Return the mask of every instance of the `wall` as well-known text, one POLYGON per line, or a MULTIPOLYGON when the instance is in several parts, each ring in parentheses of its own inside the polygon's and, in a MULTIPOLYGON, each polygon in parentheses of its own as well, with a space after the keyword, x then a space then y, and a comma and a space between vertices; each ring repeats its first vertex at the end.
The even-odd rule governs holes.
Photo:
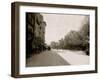
MULTIPOLYGON (((0 59, 0 80, 16 80, 16 79, 11 77, 10 74, 11 74, 10 72, 11 68, 10 70, 11 66, 11 2, 16 1, 14 0, 1 0, 0 5, 0 11, 1 9, 0 14, 0 56, 1 54, 0 59)), ((28 78, 24 79, 26 78, 18 79, 19 80, 100 80, 100 70, 99 68, 99 73, 97 74, 89 74, 73 75, 67 75, 61 76, 45 77, 32 78, 28 78)), ((92 5, 98 6, 98 7, 100 10, 100 0, 29 0, 31 3, 31 1, 34 2, 49 3, 64 4, 70 4, 85 5, 94 6, 92 5)), ((100 47, 100 37, 98 37, 98 47, 100 47)), ((100 36, 100 26, 99 28, 100 22, 98 26, 98 31, 100 36)), ((100 11, 99 11, 98 16, 98 17, 100 20, 100 11)), ((15 0, 18 1, 29 1, 27 0, 15 0)), ((98 67, 100 67, 100 62, 97 63, 99 63, 98 67)), ((98 54, 98 57, 100 57, 100 54, 98 54)), ((100 53, 100 50, 97 52, 100 53)), ((100 58, 97 60, 100 61, 100 58)), ((99 22, 99 20, 98 21, 99 22)))

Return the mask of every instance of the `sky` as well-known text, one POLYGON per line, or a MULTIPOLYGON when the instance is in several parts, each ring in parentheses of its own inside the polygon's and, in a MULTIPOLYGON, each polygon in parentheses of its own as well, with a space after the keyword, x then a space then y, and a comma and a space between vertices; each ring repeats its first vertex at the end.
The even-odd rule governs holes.
POLYGON ((49 46, 52 41, 58 42, 56 41, 59 41, 62 37, 63 39, 65 35, 72 30, 77 31, 80 29, 86 17, 85 15, 66 15, 62 14, 64 15, 60 14, 42 14, 44 18, 44 20, 46 23, 47 24, 45 30, 45 41, 49 46))

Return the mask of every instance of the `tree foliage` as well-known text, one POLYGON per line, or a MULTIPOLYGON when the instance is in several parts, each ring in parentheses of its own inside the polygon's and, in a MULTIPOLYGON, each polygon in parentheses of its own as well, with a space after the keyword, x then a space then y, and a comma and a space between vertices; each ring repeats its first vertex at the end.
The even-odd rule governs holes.
POLYGON ((79 31, 71 31, 65 35, 64 39, 61 39, 57 42, 52 42, 51 45, 52 48, 61 49, 65 49, 78 50, 84 50, 87 54, 88 56, 89 54, 89 21, 87 21, 89 20, 85 21, 83 25, 81 27, 79 31))

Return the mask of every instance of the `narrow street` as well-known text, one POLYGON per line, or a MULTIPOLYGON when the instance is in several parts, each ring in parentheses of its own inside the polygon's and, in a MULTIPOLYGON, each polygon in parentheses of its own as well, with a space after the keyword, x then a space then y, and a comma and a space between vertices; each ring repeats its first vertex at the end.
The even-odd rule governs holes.
POLYGON ((34 55, 33 55, 29 58, 26 60, 26 66, 29 67, 34 67, 39 66, 37 67, 42 66, 56 66, 71 65, 77 65, 81 64, 79 65, 84 64, 89 64, 89 56, 85 55, 85 53, 81 51, 77 51, 63 50, 55 50, 53 49, 49 51, 45 51, 41 53, 34 55))

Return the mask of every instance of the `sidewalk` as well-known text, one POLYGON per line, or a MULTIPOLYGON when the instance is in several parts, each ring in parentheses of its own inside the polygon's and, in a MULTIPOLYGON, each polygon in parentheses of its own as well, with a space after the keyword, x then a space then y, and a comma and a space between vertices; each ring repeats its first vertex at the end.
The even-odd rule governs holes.
POLYGON ((62 51, 59 52, 58 50, 57 53, 58 54, 65 60, 72 65, 80 65, 89 64, 89 56, 85 55, 82 55, 85 53, 81 51, 71 51, 67 50, 69 51, 65 50, 67 51, 62 52, 64 51, 60 52, 62 51))

